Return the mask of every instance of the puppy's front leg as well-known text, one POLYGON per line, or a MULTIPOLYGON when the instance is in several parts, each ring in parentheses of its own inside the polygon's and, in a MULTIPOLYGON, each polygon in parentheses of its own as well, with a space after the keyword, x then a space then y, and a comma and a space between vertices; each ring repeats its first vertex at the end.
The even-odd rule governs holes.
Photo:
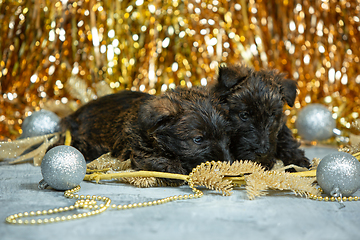
POLYGON ((179 161, 171 160, 167 158, 163 157, 149 157, 141 158, 133 157, 131 159, 132 161, 132 165, 133 169, 141 170, 154 171, 165 172, 183 174, 187 174, 186 170, 182 167, 179 161))
POLYGON ((278 134, 277 148, 276 151, 275 157, 283 161, 284 165, 288 165, 293 164, 303 167, 309 168, 310 167, 310 163, 309 159, 305 157, 304 152, 303 150, 299 149, 300 143, 294 138, 290 129, 284 124, 282 128, 280 130, 278 134))

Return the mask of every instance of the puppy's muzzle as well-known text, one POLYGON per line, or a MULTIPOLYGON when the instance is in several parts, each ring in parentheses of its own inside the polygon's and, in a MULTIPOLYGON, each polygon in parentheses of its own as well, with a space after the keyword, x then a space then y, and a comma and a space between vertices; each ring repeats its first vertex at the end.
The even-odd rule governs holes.
POLYGON ((255 153, 258 157, 262 157, 266 155, 267 155, 270 149, 269 141, 265 138, 261 138, 259 144, 259 149, 258 147, 255 151, 255 153))

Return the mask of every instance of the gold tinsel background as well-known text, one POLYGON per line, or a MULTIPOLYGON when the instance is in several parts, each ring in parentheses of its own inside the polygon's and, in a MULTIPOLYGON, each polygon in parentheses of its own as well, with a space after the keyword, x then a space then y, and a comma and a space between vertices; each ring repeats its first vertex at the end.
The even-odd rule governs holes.
POLYGON ((322 103, 329 107, 337 121, 337 128, 351 131, 351 123, 358 117, 360 109, 359 89, 360 83, 360 0, 337 1, 331 0, 256 0, 244 1, 216 0, 206 1, 194 0, 136 1, 118 0, 60 0, 0 0, 0 140, 16 139, 21 133, 21 125, 24 118, 39 108, 49 108, 61 115, 94 97, 103 91, 126 89, 138 90, 156 94, 178 85, 189 86, 211 84, 217 73, 217 67, 221 64, 245 63, 257 69, 264 68, 278 69, 297 81, 300 89, 295 108, 286 110, 290 125, 294 123, 299 109, 310 103, 322 103), (79 99, 73 91, 85 91, 89 99, 79 99))

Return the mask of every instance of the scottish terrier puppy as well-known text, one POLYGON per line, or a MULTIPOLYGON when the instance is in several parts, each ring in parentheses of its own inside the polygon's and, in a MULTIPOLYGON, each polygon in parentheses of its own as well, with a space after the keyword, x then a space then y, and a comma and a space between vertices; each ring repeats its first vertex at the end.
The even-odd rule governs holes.
POLYGON ((235 159, 251 160, 259 163, 268 169, 272 168, 277 159, 282 160, 285 165, 294 164, 303 167, 310 167, 309 161, 304 155, 304 151, 299 149, 300 144, 293 136, 291 130, 287 127, 283 109, 285 102, 292 108, 296 97, 297 86, 296 81, 284 78, 284 75, 272 70, 267 70, 255 71, 249 67, 238 65, 239 66, 220 67, 217 82, 212 89, 214 93, 221 101, 223 108, 227 110, 233 126, 235 129, 231 139, 230 151, 235 159))
POLYGON ((229 133, 231 130, 229 121, 225 118, 217 99, 212 97, 208 90, 194 88, 188 90, 179 88, 157 96, 139 92, 125 91, 103 97, 88 103, 69 116, 62 120, 63 127, 70 130, 72 138, 71 145, 80 150, 88 161, 94 160, 101 155, 108 152, 121 161, 131 159, 132 169, 139 170, 159 171, 173 173, 188 174, 200 163, 213 160, 220 161, 232 161, 231 155, 229 151, 230 139, 229 133))

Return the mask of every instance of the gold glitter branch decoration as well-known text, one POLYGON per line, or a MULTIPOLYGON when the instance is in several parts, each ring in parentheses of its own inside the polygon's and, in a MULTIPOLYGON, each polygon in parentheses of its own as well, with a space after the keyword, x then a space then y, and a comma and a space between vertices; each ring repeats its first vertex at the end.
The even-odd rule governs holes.
POLYGON ((43 158, 47 150, 58 141, 60 137, 60 133, 54 133, 52 134, 44 135, 40 136, 28 137, 23 139, 19 139, 11 142, 0 142, 0 161, 6 160, 10 164, 15 164, 23 162, 32 159, 35 166, 40 166, 43 158))
POLYGON ((238 185, 246 185, 247 194, 250 199, 255 199, 255 197, 267 194, 265 190, 269 189, 284 190, 291 190, 296 194, 308 196, 312 194, 316 195, 320 194, 317 188, 313 186, 314 178, 306 178, 283 172, 271 171, 267 171, 259 165, 250 161, 236 161, 231 165, 227 162, 217 162, 214 161, 210 162, 204 163, 195 168, 189 176, 189 184, 191 188, 195 188, 192 186, 204 186, 212 190, 220 191, 226 196, 231 195, 231 191, 234 183, 238 185), (226 177, 224 176, 240 176, 242 177, 226 177), (250 175, 243 176, 248 173, 250 175))
POLYGON ((245 185, 249 199, 255 199, 255 197, 261 196, 266 194, 265 190, 269 189, 282 190, 291 190, 296 194, 304 195, 307 197, 310 195, 320 195, 319 191, 313 184, 314 178, 301 177, 290 173, 283 173, 275 171, 267 171, 259 165, 250 161, 235 161, 232 165, 228 162, 212 162, 203 163, 195 168, 189 175, 185 175, 159 172, 144 171, 100 173, 96 172, 85 176, 84 180, 98 182, 102 180, 121 179, 127 179, 127 182, 131 182, 131 178, 162 178, 186 181, 195 193, 201 192, 195 187, 204 186, 209 189, 218 191, 227 196, 232 195, 233 185, 245 185))
POLYGON ((261 196, 266 194, 265 190, 269 189, 282 190, 291 190, 297 195, 309 197, 311 194, 315 195, 319 195, 320 191, 313 185, 315 178, 308 178, 297 176, 287 172, 267 171, 259 171, 261 172, 256 172, 246 177, 247 187, 246 185, 247 192, 249 199, 255 199, 255 197, 261 196))
POLYGON ((204 186, 210 189, 223 192, 222 193, 227 196, 231 195, 231 192, 233 184, 234 183, 238 185, 246 184, 244 177, 243 179, 244 174, 253 173, 263 171, 263 167, 253 162, 247 161, 235 161, 232 165, 228 162, 217 162, 213 161, 211 162, 207 162, 200 165, 193 169, 189 176, 190 177, 189 182, 190 187, 197 186, 204 186), (229 176, 242 176, 240 177, 231 177, 229 176))

